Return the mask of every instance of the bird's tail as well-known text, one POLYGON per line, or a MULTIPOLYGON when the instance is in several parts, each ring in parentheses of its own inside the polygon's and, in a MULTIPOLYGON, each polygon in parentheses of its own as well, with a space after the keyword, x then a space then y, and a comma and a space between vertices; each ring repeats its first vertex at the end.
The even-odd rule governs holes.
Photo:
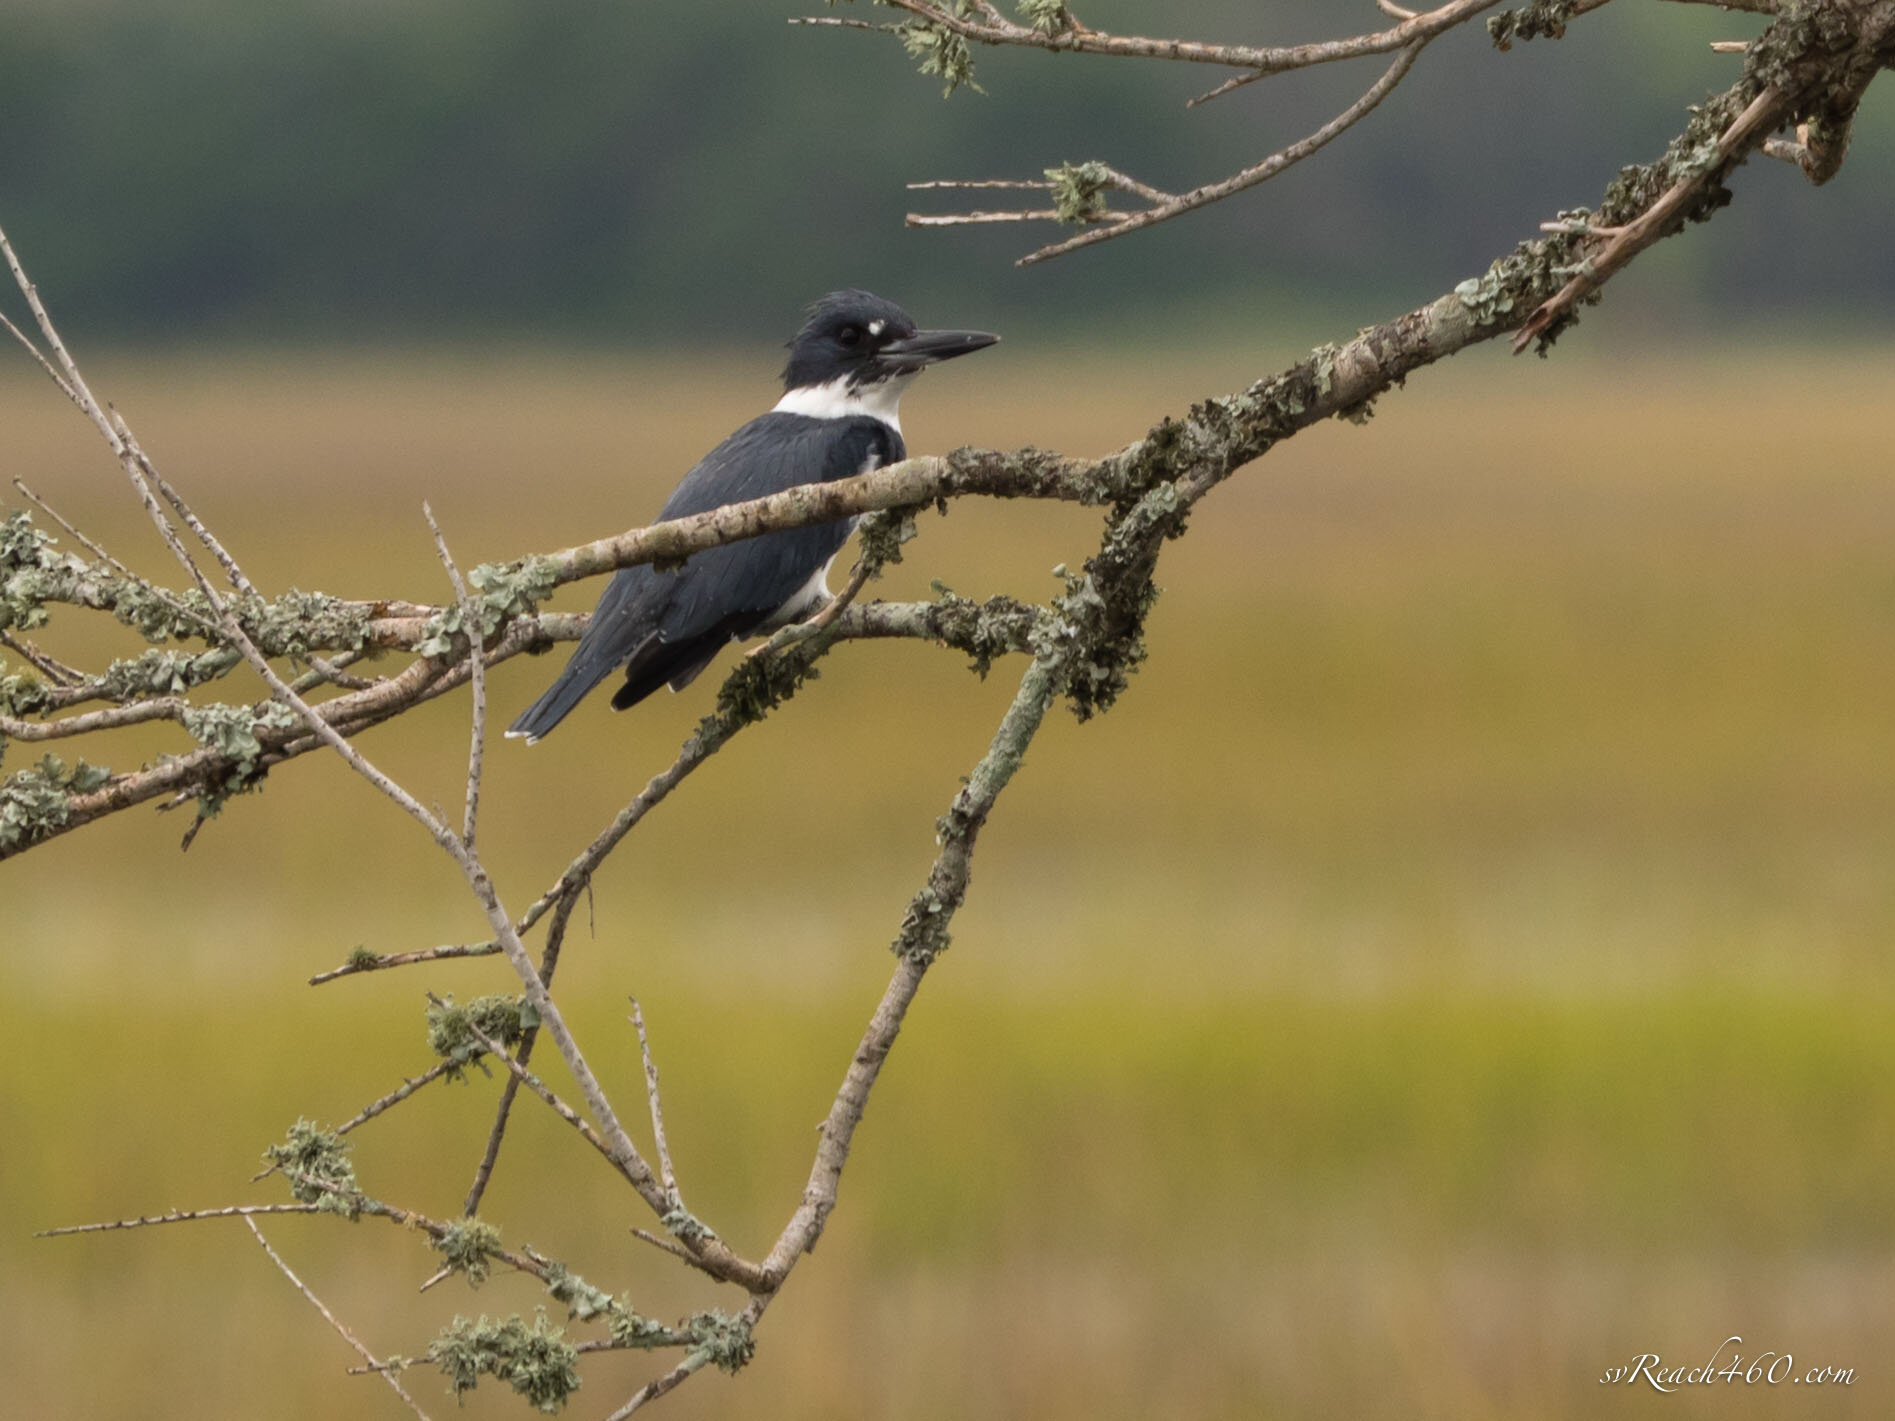
POLYGON ((506 735, 511 738, 525 738, 530 745, 548 734, 595 686, 616 668, 609 659, 590 654, 592 649, 582 644, 553 684, 507 728, 506 735))

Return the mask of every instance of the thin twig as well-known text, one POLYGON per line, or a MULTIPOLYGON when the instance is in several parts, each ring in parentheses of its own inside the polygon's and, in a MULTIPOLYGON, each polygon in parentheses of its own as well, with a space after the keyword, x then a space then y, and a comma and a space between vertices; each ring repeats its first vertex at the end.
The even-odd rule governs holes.
POLYGON ((254 597, 260 596, 234 558, 198 517, 176 489, 168 482, 141 448, 125 420, 116 407, 108 406, 111 422, 145 478, 158 491, 184 524, 193 532, 222 568, 231 586, 241 594, 254 597))
POLYGON ((824 16, 790 17, 786 23, 795 26, 808 26, 842 28, 891 33, 902 33, 902 27, 898 25, 869 22, 851 18, 824 16))
POLYGON ((39 348, 4 312, 0 312, 0 323, 22 345, 73 404, 80 404, 78 396, 60 372, 39 348))
POLYGON ((631 998, 632 1020, 639 1040, 645 1073, 656 1152, 660 1163, 661 1177, 667 1193, 682 1207, 675 1170, 667 1141, 660 1094, 658 1069, 652 1052, 641 1008, 636 998, 631 998))
MULTIPOLYGON (((588 1122, 562 1100, 535 1075, 527 1070, 499 1043, 485 1033, 470 1019, 467 1023, 468 1030, 498 1062, 506 1067, 512 1077, 539 1097, 563 1120, 574 1128, 583 1138, 636 1187, 638 1182, 624 1164, 588 1122)), ((469 1202, 478 1205, 477 1194, 469 1202)), ((476 1211, 470 1208, 465 1212, 470 1216, 476 1211)))
POLYGON ((1213 88, 1197 95, 1186 101, 1186 108, 1195 108, 1243 87, 1272 76, 1268 70, 1254 70, 1233 77, 1213 88))
POLYGON ((1419 40, 1431 39, 1493 7, 1500 0, 1455 0, 1401 21, 1389 29, 1300 45, 1262 46, 1211 43, 1152 37, 1118 35, 1077 25, 1049 33, 1028 25, 972 18, 937 0, 887 0, 888 4, 962 38, 986 45, 1027 47, 1117 57, 1164 60, 1279 73, 1401 50, 1419 40))
MULTIPOLYGON (((962 213, 938 214, 909 213, 904 216, 904 225, 913 228, 947 227, 990 224, 1061 221, 1061 215, 1057 209, 994 210, 978 209, 962 213)), ((1125 221, 1129 214, 1107 209, 1088 213, 1084 220, 1093 223, 1112 223, 1125 221)))
POLYGON ((386 678, 365 678, 352 675, 342 669, 364 658, 366 652, 350 651, 331 660, 312 654, 305 656, 314 674, 314 679, 300 680, 292 685, 300 694, 326 683, 336 685, 344 689, 359 691, 372 689, 386 678))
POLYGON ((59 661, 32 643, 14 637, 10 631, 0 630, 0 646, 5 646, 24 658, 58 687, 69 688, 84 682, 87 678, 84 673, 59 661))
POLYGON ((687 1250, 674 1242, 641 1227, 633 1226, 629 1231, 633 1236, 670 1254, 694 1268, 708 1272, 702 1263, 687 1250))
POLYGON ((446 570, 462 612, 463 629, 469 641, 469 663, 472 694, 472 720, 465 795, 465 806, 461 841, 468 854, 475 852, 486 718, 486 690, 483 666, 484 650, 479 610, 475 605, 429 505, 424 501, 423 512, 432 534, 438 557, 446 570))
POLYGON ((141 1228, 165 1224, 254 1215, 279 1214, 309 1214, 319 1212, 321 1207, 314 1203, 277 1203, 260 1205, 245 1205, 196 1210, 172 1210, 159 1215, 64 1226, 34 1232, 34 1238, 46 1238, 141 1228))
MULTIPOLYGON (((488 1139, 464 1204, 464 1213, 471 1217, 476 1213, 496 1167, 521 1079, 510 1067, 510 1075, 503 1085, 488 1139)), ((578 895, 576 890, 560 903, 549 926, 539 963, 540 980, 550 985, 559 962, 567 924, 578 895)), ((536 1023, 525 1028, 512 1059, 513 1065, 523 1068, 531 1058, 539 1034, 536 1023)))
POLYGON ((500 952, 498 944, 488 942, 476 944, 453 944, 407 952, 374 956, 373 962, 366 960, 352 961, 307 978, 307 985, 316 986, 365 972, 424 962, 456 958, 492 956, 500 952))
POLYGON ((842 592, 830 598, 815 615, 806 621, 783 626, 767 640, 745 654, 748 660, 778 652, 787 647, 814 638, 832 626, 853 602, 877 570, 865 559, 858 559, 852 568, 851 575, 842 592))
POLYGON ((402 1386, 393 1368, 378 1360, 321 1301, 287 1264, 270 1244, 252 1218, 246 1216, 245 1221, 260 1245, 275 1265, 342 1337, 366 1361, 368 1370, 380 1375, 415 1415, 423 1421, 429 1421, 427 1414, 402 1386))
POLYGON ((941 190, 1026 190, 1049 191, 1053 185, 1047 180, 977 179, 973 180, 943 179, 911 182, 905 184, 906 189, 912 191, 941 190))
MULTIPOLYGON (((27 485, 16 475, 12 480, 13 485, 21 494, 50 517, 65 531, 101 561, 105 563, 126 579, 142 583, 126 566, 62 515, 50 504, 27 485)), ((151 588, 155 593, 159 589, 151 588)))
POLYGON ((621 1407, 608 1417, 606 1421, 623 1421, 647 1404, 661 1397, 688 1379, 710 1360, 709 1354, 701 1349, 691 1353, 674 1368, 649 1382, 637 1392, 621 1407))
POLYGON ((1602 249, 1590 255, 1566 285, 1534 310, 1515 335, 1511 348, 1518 355, 1569 312, 1577 301, 1603 284, 1638 253, 1663 236, 1671 225, 1680 221, 1688 200, 1722 172, 1727 164, 1753 146, 1761 146, 1764 137, 1781 123, 1789 105, 1782 91, 1772 86, 1762 89, 1719 138, 1714 162, 1677 181, 1637 219, 1618 228, 1602 249))
POLYGON ((1210 204, 1271 179, 1321 149, 1371 113, 1404 79, 1432 35, 1425 35, 1407 44, 1376 82, 1349 107, 1302 140, 1288 146, 1232 177, 1200 187, 1108 225, 1093 227, 1070 238, 1045 246, 1018 260, 1018 266, 1030 265, 1144 228, 1210 204))
POLYGON ((402 1085, 363 1108, 358 1114, 335 1129, 334 1133, 340 1136, 348 1133, 402 1102, 422 1088, 445 1075, 454 1068, 455 1062, 441 1061, 417 1078, 403 1080, 402 1085))

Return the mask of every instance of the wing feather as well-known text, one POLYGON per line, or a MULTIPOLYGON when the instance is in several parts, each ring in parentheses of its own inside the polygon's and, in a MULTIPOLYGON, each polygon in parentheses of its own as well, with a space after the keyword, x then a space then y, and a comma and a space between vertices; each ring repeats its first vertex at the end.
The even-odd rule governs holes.
MULTIPOLYGON (((647 565, 620 570, 608 585, 587 631, 559 679, 514 724, 509 733, 538 738, 552 729, 599 681, 622 667, 627 681, 613 697, 614 708, 626 709, 668 682, 681 687, 708 665, 725 642, 752 634, 833 559, 852 531, 853 520, 777 532, 695 554, 681 568, 658 573, 647 565)), ((841 422, 773 411, 743 426, 692 468, 664 504, 660 519, 679 518, 775 493, 802 484, 831 481, 903 459, 906 449, 898 432, 880 420, 864 416, 841 422)))

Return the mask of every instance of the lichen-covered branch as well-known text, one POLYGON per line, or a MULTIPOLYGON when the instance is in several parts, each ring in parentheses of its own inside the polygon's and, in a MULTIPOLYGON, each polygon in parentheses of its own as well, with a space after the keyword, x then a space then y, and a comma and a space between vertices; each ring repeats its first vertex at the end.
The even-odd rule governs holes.
POLYGON ((912 900, 892 947, 900 960, 853 1056, 832 1108, 820 1127, 820 1143, 802 1201, 763 1263, 766 1276, 778 1284, 799 1257, 813 1249, 836 1202, 840 1179, 871 1092, 927 970, 948 944, 951 921, 966 896, 975 842, 997 798, 1014 776, 1046 713, 1072 672, 1073 627, 1049 627, 989 748, 938 823, 940 852, 926 882, 912 900))
MULTIPOLYGON (((614 1415, 629 1415, 711 1365, 733 1371, 750 1359, 756 1325, 823 1231, 880 1070, 967 894, 978 835, 1055 702, 1064 699, 1080 720, 1111 708, 1140 664, 1159 559, 1217 485, 1299 431, 1328 418, 1366 419, 1375 399, 1430 363, 1502 334, 1545 351, 1618 270, 1651 246, 1728 203, 1731 173, 1782 128, 1796 126, 1795 160, 1817 181, 1840 165, 1860 96, 1895 55, 1895 0, 1802 0, 1748 46, 1738 82, 1702 106, 1659 160, 1623 170, 1594 208, 1575 208, 1455 289, 1227 396, 1204 401, 1103 457, 966 449, 459 575, 442 547, 456 596, 439 607, 298 593, 266 599, 80 375, 3 236, 0 240, 51 353, 9 327, 101 432, 190 582, 177 591, 138 578, 68 527, 85 552, 63 548, 21 511, 0 523, 0 643, 28 669, 0 668, 0 740, 96 742, 135 724, 177 723, 196 749, 126 773, 48 754, 0 781, 0 859, 138 802, 195 800, 203 816, 300 754, 326 747, 410 815, 455 862, 488 922, 488 941, 385 955, 362 951, 321 980, 418 962, 499 952, 520 978, 521 996, 437 1005, 429 1040, 442 1062, 371 1103, 337 1132, 300 1123, 267 1156, 296 1202, 173 1214, 94 1228, 289 1211, 386 1218, 426 1236, 442 1267, 476 1285, 496 1262, 536 1277, 576 1318, 604 1320, 611 1336, 577 1345, 543 1318, 457 1319, 435 1339, 428 1356, 458 1392, 493 1376, 544 1408, 571 1395, 582 1349, 679 1347, 685 1356, 638 1389, 614 1415), (893 973, 832 1101, 801 1197, 761 1263, 744 1256, 683 1208, 641 1019, 657 1172, 645 1163, 549 989, 569 920, 601 862, 705 759, 793 694, 838 641, 922 637, 960 651, 982 675, 1007 654, 1027 657, 1023 678, 988 748, 937 824, 939 854, 895 931, 893 973), (870 513, 851 597, 898 548, 917 507, 966 495, 1062 499, 1102 510, 1098 546, 1045 607, 1005 598, 837 605, 737 662, 692 738, 523 914, 510 913, 475 848, 486 666, 578 636, 584 617, 538 610, 563 583, 638 563, 670 563, 743 537, 870 513), (655 1324, 548 1258, 500 1246, 498 1231, 473 1215, 502 1144, 513 1097, 524 1087, 609 1161, 670 1236, 633 1232, 747 1297, 738 1316, 706 1311, 673 1327, 655 1324), (370 1198, 356 1182, 341 1137, 488 1054, 506 1066, 507 1082, 464 1219, 444 1222, 370 1198), (478 684, 464 808, 457 829, 362 757, 351 736, 473 680, 478 684), (110 614, 153 646, 94 670, 69 667, 23 635, 68 610, 110 614), (538 1034, 552 1041, 578 1088, 570 1104, 526 1065, 538 1034), (212 703, 203 698, 247 667, 267 690, 212 703), (413 658, 380 678, 341 670, 376 652, 413 658), (522 938, 543 922, 546 942, 536 965, 522 938)), ((888 0, 911 16, 903 40, 953 83, 969 42, 1226 63, 1248 75, 1378 53, 1398 58, 1358 104, 1307 144, 1333 137, 1395 86, 1428 38, 1492 6, 1467 0, 1415 15, 1385 0, 1396 26, 1325 46, 1233 52, 1099 34, 1054 0, 1020 0, 1017 22, 988 0, 888 0)), ((1126 190, 1149 204, 1186 202, 1107 169, 1049 176, 1056 211, 1106 222, 1101 193, 1126 190)), ((1605 0, 1537 0, 1494 20, 1496 41, 1548 38, 1605 0)))
MULTIPOLYGON (((1493 7, 1484 4, 1446 5, 1420 14, 1383 0, 1382 8, 1401 22, 1390 29, 1317 45, 1264 49, 1121 37, 1087 29, 1066 6, 1022 5, 1025 25, 966 0, 876 0, 914 17, 893 29, 928 72, 946 76, 949 89, 972 82, 971 44, 1011 45, 1223 63, 1243 71, 1190 102, 1193 106, 1266 78, 1306 65, 1394 52, 1397 61, 1354 103, 1311 136, 1234 174, 1176 195, 1140 183, 1098 158, 1047 169, 1043 180, 936 181, 910 184, 910 188, 1025 189, 1047 192, 1049 206, 907 216, 910 226, 940 227, 1003 222, 1049 221, 1086 226, 1086 231, 1042 246, 1019 259, 1024 266, 1117 238, 1209 205, 1266 181, 1362 120, 1398 85, 1429 40, 1493 7), (1105 201, 1114 191, 1132 194, 1143 206, 1122 210, 1105 201)), ((1719 154, 1700 147, 1699 172, 1677 175, 1696 191, 1716 190, 1716 174, 1758 147, 1798 165, 1815 183, 1827 182, 1841 166, 1860 95, 1884 59, 1871 59, 1866 70, 1841 79, 1834 72, 1837 46, 1852 47, 1865 57, 1882 54, 1880 6, 1873 0, 1809 0, 1784 8, 1774 0, 1678 0, 1767 15, 1779 21, 1758 45, 1780 58, 1794 54, 1828 73, 1813 87, 1806 72, 1785 84, 1766 73, 1745 95, 1738 111, 1767 88, 1775 88, 1785 103, 1765 105, 1753 118, 1760 130, 1739 129, 1719 154), (1769 139, 1786 117, 1799 123, 1795 142, 1769 139)), ((1532 0, 1492 16, 1486 24, 1495 47, 1505 51, 1518 42, 1562 37, 1569 22, 1610 0, 1532 0)), ((1589 289, 1581 272, 1570 293, 1526 337, 1532 339, 1589 289)), ((1622 243, 1607 260, 1621 262, 1628 248, 1622 243)), ((1660 212, 1652 223, 1662 229, 1673 214, 1660 212)), ((1723 134, 1739 113, 1724 113, 1723 134)))
POLYGON ((973 69, 967 45, 1022 47, 1114 57, 1204 64, 1275 74, 1364 57, 1388 54, 1434 37, 1494 7, 1500 0, 1457 0, 1409 17, 1390 27, 1330 40, 1288 45, 1252 45, 1111 34, 1082 24, 1076 16, 1077 5, 1027 0, 1019 6, 1029 23, 1015 23, 989 5, 977 13, 952 0, 875 0, 879 4, 908 13, 913 19, 893 28, 924 65, 923 72, 941 76, 951 88, 972 83, 973 69))
MULTIPOLYGON (((1303 427, 1339 413, 1356 414, 1406 374, 1477 341, 1515 331, 1544 350, 1610 276, 1651 243, 1715 212, 1730 196, 1724 183, 1734 165, 1766 138, 1770 122, 1830 111, 1860 93, 1888 58, 1895 0, 1855 7, 1831 7, 1782 19, 1753 44, 1737 84, 1701 107, 1659 161, 1623 170, 1597 206, 1560 213, 1557 230, 1528 242, 1435 302, 1360 333, 1241 393, 1209 401, 1112 454, 1086 460, 1030 449, 1011 452, 966 449, 641 529, 558 552, 474 570, 489 664, 577 633, 581 620, 536 613, 537 603, 565 581, 641 561, 668 560, 770 530, 969 495, 1061 499, 1125 510, 1170 486, 1199 488, 1211 469, 1219 480, 1303 427)), ((319 716, 345 737, 464 683, 461 610, 297 594, 270 602, 232 596, 224 605, 262 650, 278 656, 379 645, 420 650, 424 657, 396 675, 320 703, 319 716)), ((0 859, 122 808, 163 796, 210 794, 212 807, 318 742, 303 725, 270 724, 260 708, 248 722, 233 711, 216 724, 237 738, 79 789, 14 776, 0 796, 0 859)), ((29 629, 57 602, 109 610, 152 638, 201 638, 203 628, 153 589, 127 582, 107 566, 59 550, 20 513, 0 528, 0 616, 29 629)), ((209 660, 166 652, 113 666, 80 691, 33 677, 0 677, 0 713, 16 719, 80 695, 123 700, 144 684, 165 695, 232 669, 230 649, 214 646, 209 660)), ((855 607, 837 623, 838 638, 889 630, 869 609, 855 607)), ((942 608, 938 626, 915 629, 944 639, 953 608, 942 608)), ((727 688, 741 700, 747 681, 727 688)))

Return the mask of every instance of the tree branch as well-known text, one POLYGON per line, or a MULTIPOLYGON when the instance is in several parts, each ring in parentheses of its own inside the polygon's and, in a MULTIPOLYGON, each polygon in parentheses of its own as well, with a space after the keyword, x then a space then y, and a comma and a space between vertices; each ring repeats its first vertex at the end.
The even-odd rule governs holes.
POLYGON ((1417 42, 1428 40, 1494 7, 1500 0, 1457 0, 1404 20, 1390 28, 1332 40, 1285 46, 1257 46, 1116 35, 1070 22, 1062 29, 1044 30, 994 18, 975 20, 929 0, 881 0, 891 8, 906 11, 927 25, 981 45, 1028 47, 1052 51, 1218 65, 1272 74, 1397 51, 1417 42))
POLYGON ((1370 114, 1406 76, 1428 41, 1425 36, 1405 46, 1382 76, 1349 107, 1307 137, 1231 177, 1166 200, 1108 226, 1093 228, 1066 240, 1043 247, 1019 259, 1018 265, 1027 266, 1148 227, 1210 204, 1267 181, 1315 153, 1370 114))
POLYGON ((244 1221, 266 1254, 289 1281, 317 1310, 322 1316, 364 1360, 370 1371, 381 1376, 395 1393, 421 1421, 429 1421, 427 1414, 401 1384, 394 1370, 380 1361, 330 1311, 275 1251, 251 1216, 245 1214, 244 1221))

